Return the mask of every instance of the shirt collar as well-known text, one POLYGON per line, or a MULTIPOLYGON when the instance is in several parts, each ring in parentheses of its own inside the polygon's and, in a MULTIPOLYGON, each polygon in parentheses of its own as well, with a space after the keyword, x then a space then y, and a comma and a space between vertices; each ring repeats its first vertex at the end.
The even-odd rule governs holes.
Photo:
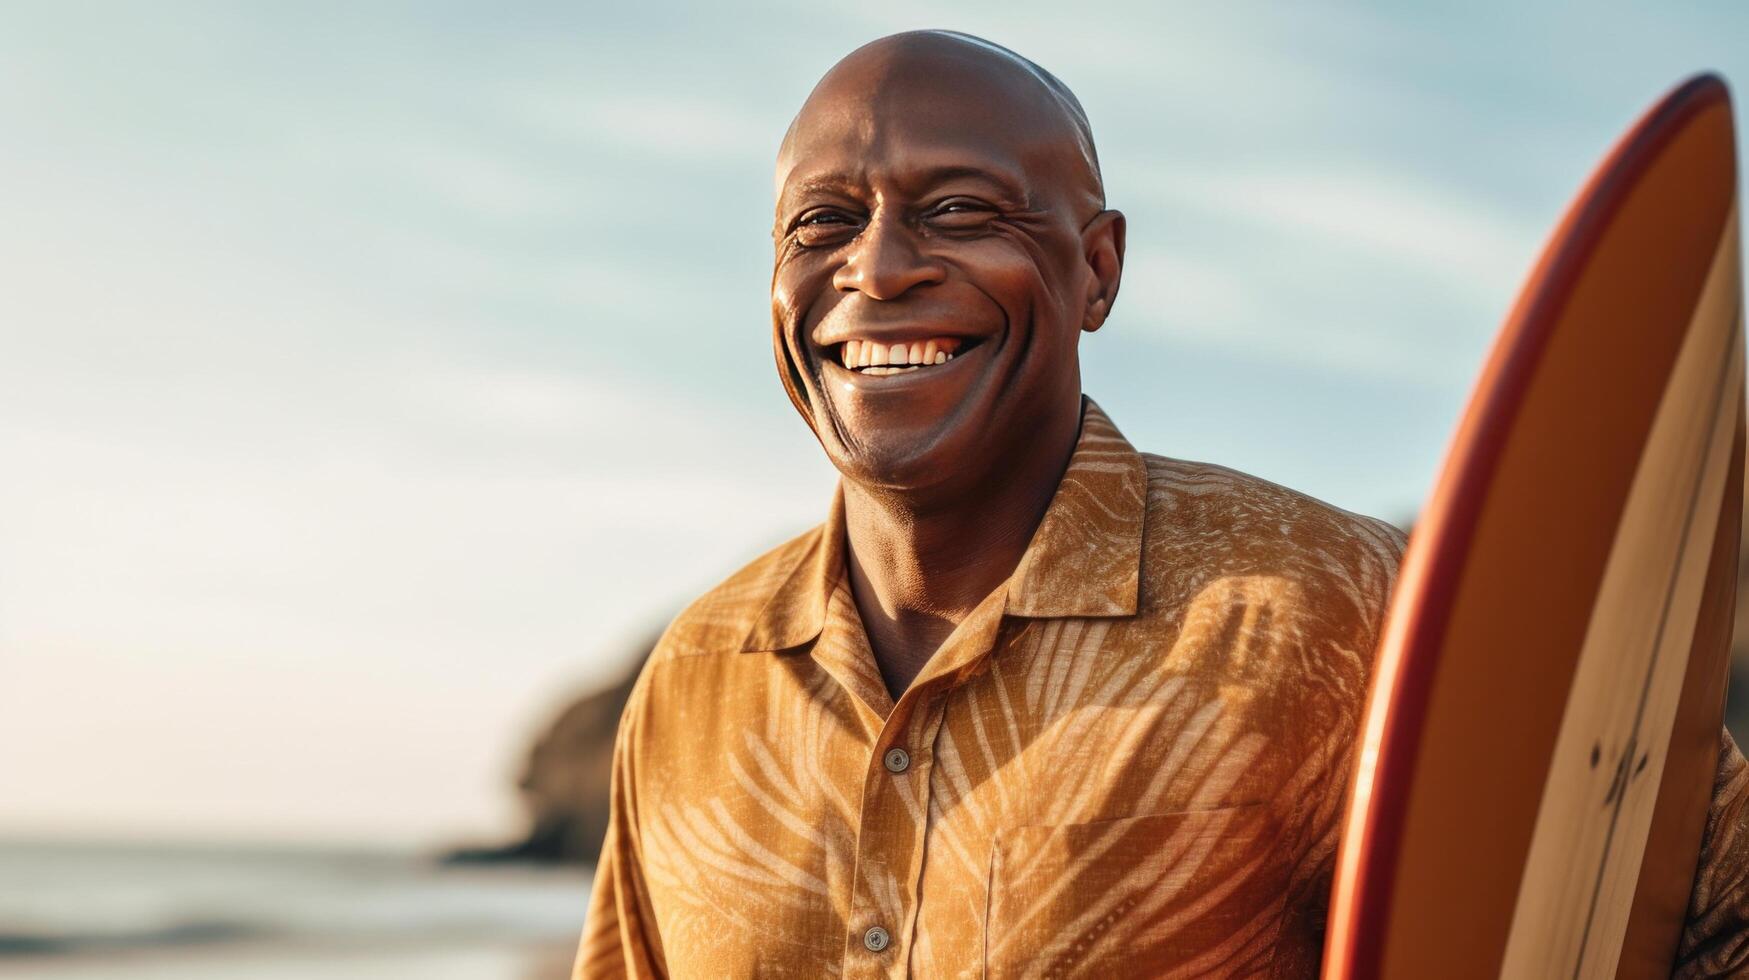
POLYGON ((1072 458, 1032 539, 1008 582, 1007 614, 1038 618, 1086 616, 1128 616, 1137 613, 1147 491, 1146 463, 1092 399, 1084 397, 1082 424, 1072 458))
MULTIPOLYGON (((1032 539, 1008 581, 1005 614, 1031 618, 1130 616, 1137 612, 1147 484, 1146 463, 1092 399, 1084 396, 1081 428, 1069 464, 1032 539)), ((817 638, 823 628, 828 602, 843 570, 845 542, 842 487, 835 490, 828 518, 753 623, 742 648, 746 651, 775 651, 800 647, 817 638)))
POLYGON ((742 648, 746 652, 784 650, 802 646, 818 637, 824 625, 829 600, 843 568, 845 541, 842 490, 841 485, 835 489, 827 521, 816 529, 809 546, 760 612, 747 636, 742 648))

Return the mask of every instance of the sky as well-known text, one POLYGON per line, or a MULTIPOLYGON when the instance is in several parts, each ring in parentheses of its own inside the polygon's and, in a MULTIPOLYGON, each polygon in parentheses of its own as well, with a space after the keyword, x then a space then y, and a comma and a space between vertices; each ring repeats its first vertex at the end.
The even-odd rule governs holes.
POLYGON ((824 516, 835 476, 782 392, 771 360, 769 302, 772 153, 817 76, 856 45, 896 30, 939 26, 983 35, 1039 61, 1075 89, 1094 124, 1110 202, 1130 219, 1125 281, 1110 322, 1082 343, 1085 386, 1139 449, 1236 467, 1357 511, 1407 523, 1426 493, 1493 334, 1559 213, 1621 131, 1664 90, 1703 67, 1749 80, 1749 9, 1740 4, 922 3, 19 3, 0 9, 0 558, 0 836, 370 843, 415 848, 507 836, 518 826, 511 781, 529 739, 568 700, 624 670, 640 642, 694 595, 824 516))

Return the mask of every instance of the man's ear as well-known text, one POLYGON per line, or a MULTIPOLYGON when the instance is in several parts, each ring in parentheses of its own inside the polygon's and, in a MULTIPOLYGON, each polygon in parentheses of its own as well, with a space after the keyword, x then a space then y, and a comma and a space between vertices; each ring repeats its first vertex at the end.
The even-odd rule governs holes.
POLYGON ((1091 272, 1086 294, 1082 328, 1089 332, 1097 330, 1108 317, 1119 290, 1125 247, 1126 220, 1122 213, 1115 210, 1105 210, 1096 215, 1083 229, 1084 258, 1091 272))

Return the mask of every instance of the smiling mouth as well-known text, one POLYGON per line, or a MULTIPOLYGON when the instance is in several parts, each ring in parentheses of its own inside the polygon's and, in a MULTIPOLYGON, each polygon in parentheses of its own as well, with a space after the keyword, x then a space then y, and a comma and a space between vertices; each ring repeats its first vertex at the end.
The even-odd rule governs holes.
POLYGON ((842 366, 859 374, 875 376, 913 372, 952 361, 957 351, 962 353, 965 343, 961 338, 938 337, 909 342, 887 344, 864 340, 850 340, 838 345, 837 359, 842 366))

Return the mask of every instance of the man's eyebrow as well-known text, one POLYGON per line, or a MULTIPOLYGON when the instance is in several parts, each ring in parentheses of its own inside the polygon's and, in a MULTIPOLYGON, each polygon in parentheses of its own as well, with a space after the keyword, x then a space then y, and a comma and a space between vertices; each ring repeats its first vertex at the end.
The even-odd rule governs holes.
MULTIPOLYGON (((1021 204, 1029 199, 1023 183, 1016 175, 982 166, 959 164, 941 164, 902 175, 898 182, 913 189, 923 189, 957 180, 981 181, 990 185, 1012 203, 1021 204)), ((861 182, 846 174, 820 174, 802 178, 786 186, 780 199, 780 205, 789 205, 797 200, 820 195, 860 197, 861 182)))
POLYGON ((832 194, 851 196, 855 183, 850 177, 838 174, 808 176, 783 187, 781 201, 788 201, 796 197, 820 194, 832 194))

